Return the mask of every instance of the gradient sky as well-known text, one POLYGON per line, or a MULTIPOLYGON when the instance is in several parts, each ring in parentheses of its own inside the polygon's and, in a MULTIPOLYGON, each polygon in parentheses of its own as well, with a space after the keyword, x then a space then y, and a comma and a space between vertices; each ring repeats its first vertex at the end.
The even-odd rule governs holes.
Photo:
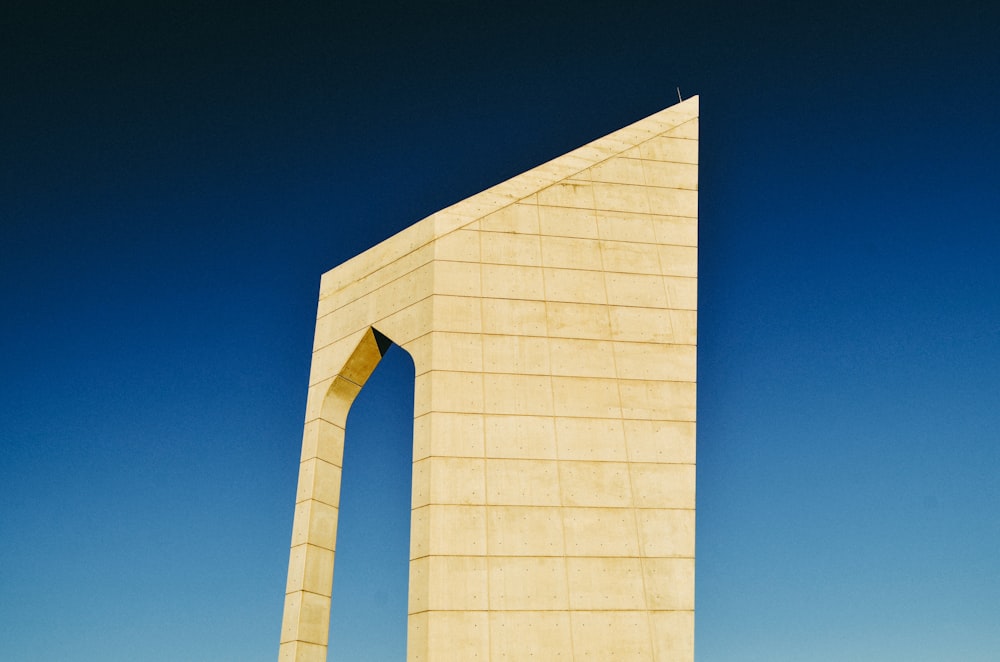
MULTIPOLYGON (((7 662, 257 662, 276 658, 319 275, 428 214, 632 122, 694 93, 702 96, 696 658, 699 662, 996 661, 1000 645, 1000 17, 990 3, 553 3, 255 3, 45 2, 13 0, 0 11, 0 660, 7 662)), ((345 660, 402 660, 408 479, 413 364, 395 348, 352 410, 336 582, 333 646, 345 660)))

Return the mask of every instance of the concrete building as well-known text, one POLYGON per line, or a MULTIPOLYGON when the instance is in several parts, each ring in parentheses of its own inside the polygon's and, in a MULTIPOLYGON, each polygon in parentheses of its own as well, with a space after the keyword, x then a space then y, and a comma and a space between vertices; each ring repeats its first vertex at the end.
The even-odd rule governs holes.
POLYGON ((693 661, 697 279, 698 99, 689 99, 502 183, 424 219, 322 276, 279 656, 282 661, 317 662, 326 659, 345 423, 349 408, 391 341, 408 351, 415 365, 413 476, 407 657, 409 661, 476 660, 640 660, 680 662, 693 661))

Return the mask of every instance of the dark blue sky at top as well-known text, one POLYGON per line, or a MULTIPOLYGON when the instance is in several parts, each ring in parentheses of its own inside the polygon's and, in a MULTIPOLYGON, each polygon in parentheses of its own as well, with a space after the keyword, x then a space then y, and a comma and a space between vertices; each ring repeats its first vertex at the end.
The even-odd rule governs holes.
MULTIPOLYGON (((697 660, 995 660, 1000 644, 996 605, 1000 603, 1000 449, 1000 171, 998 12, 986 3, 766 3, 378 4, 10 3, 0 14, 0 660, 272 660, 276 652, 319 275, 422 217, 677 101, 676 87, 701 99, 697 660)), ((412 400, 405 354, 394 349, 351 416, 362 440, 346 452, 358 478, 345 478, 343 527, 354 527, 359 546, 338 556, 337 588, 355 592, 341 623, 399 591, 399 565, 366 568, 362 559, 407 553, 391 522, 407 499, 406 428, 412 400)), ((399 659, 401 619, 382 616, 333 629, 349 660, 377 641, 372 659, 399 659)))

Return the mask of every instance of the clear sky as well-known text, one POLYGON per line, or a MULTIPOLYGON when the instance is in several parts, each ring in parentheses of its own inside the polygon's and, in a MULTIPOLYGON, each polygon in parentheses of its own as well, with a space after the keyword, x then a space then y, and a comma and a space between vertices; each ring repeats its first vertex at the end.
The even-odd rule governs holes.
MULTIPOLYGON (((678 93, 701 96, 697 662, 996 661, 1000 655, 1000 53, 1000 16, 990 3, 669 3, 258 3, 14 2, 0 10, 0 656, 4 662, 257 662, 276 658, 319 274, 431 213, 675 102, 678 93)), ((406 540, 389 520, 406 521, 412 363, 396 348, 376 373, 351 419, 360 432, 345 461, 358 468, 344 487, 343 529, 359 546, 338 555, 336 646, 347 660, 402 659, 406 540)))

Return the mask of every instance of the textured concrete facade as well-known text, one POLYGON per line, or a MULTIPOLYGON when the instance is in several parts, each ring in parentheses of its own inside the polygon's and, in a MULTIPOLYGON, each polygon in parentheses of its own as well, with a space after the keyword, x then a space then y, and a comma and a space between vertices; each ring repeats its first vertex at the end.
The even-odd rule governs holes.
POLYGON ((326 659, 345 422, 349 408, 391 340, 411 354, 415 367, 413 475, 407 657, 409 661, 476 660, 693 660, 694 576, 698 100, 694 97, 432 215, 322 276, 279 658, 315 662, 326 659))

